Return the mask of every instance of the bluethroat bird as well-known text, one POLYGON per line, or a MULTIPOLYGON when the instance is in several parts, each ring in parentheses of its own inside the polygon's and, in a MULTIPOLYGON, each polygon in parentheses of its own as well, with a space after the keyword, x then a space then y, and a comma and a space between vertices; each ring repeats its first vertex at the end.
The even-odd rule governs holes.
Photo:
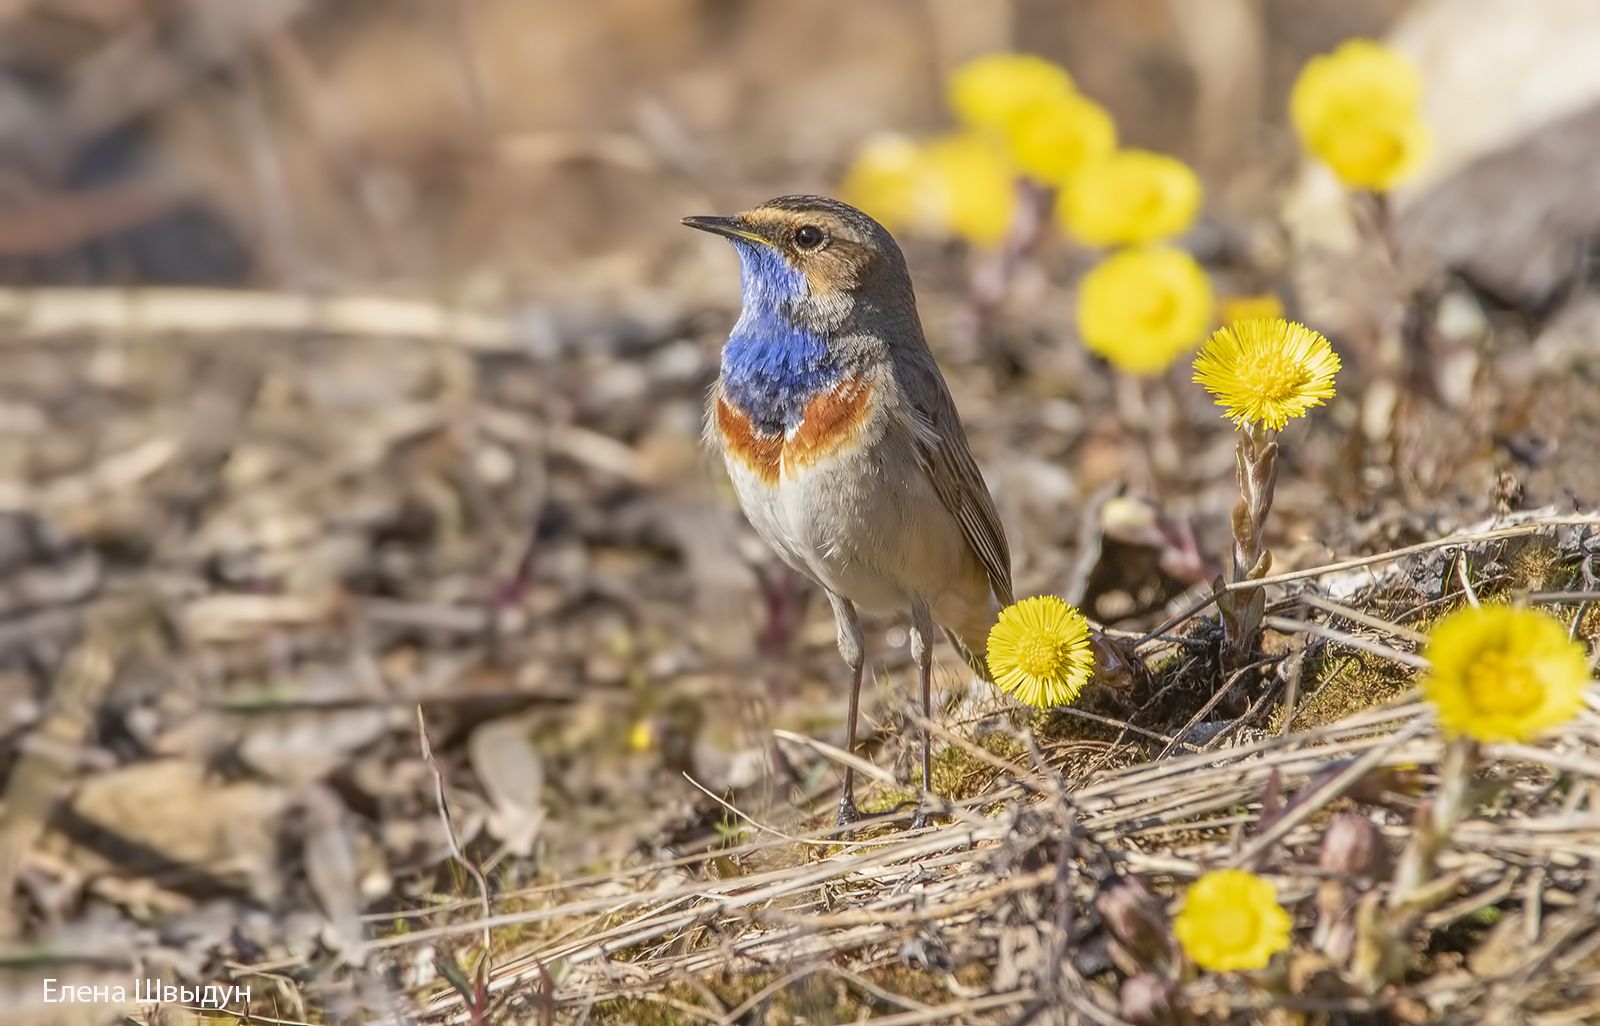
MULTIPOLYGON (((836 619, 839 650, 852 675, 846 746, 853 753, 865 654, 858 610, 908 612, 910 650, 918 669, 924 721, 931 722, 932 631, 937 622, 972 669, 989 678, 982 654, 998 608, 1013 601, 1007 538, 969 446, 947 385, 925 341, 904 256, 887 229, 858 209, 826 197, 782 196, 737 216, 687 216, 683 224, 729 238, 741 259, 742 310, 721 353, 720 375, 709 399, 707 440, 722 453, 743 511, 759 535, 785 562, 825 591, 836 619)), ((847 766, 838 814, 840 825, 860 819, 853 798, 853 770, 847 766)), ((930 792, 930 737, 923 729, 922 787, 930 792)))

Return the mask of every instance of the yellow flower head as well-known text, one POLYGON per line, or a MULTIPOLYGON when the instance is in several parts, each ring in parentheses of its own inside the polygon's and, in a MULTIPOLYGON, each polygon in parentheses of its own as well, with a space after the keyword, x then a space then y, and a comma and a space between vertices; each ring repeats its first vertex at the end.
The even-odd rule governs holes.
POLYGON ((1308 141, 1307 148, 1327 165, 1345 185, 1380 192, 1390 190, 1414 173, 1422 164, 1430 149, 1430 137, 1419 115, 1415 113, 1374 111, 1329 127, 1326 131, 1308 141))
POLYGON ((1348 117, 1364 109, 1417 110, 1421 101, 1421 78, 1414 65, 1397 51, 1372 40, 1351 39, 1330 54, 1320 55, 1307 62, 1294 83, 1290 98, 1290 115, 1296 129, 1303 136, 1312 135, 1325 121, 1348 117))
POLYGON ((1087 621, 1080 612, 1058 597, 1048 595, 1022 599, 1003 610, 988 636, 987 661, 995 684, 1028 705, 1041 708, 1072 704, 1088 681, 1094 666, 1087 621))
POLYGON ((919 180, 926 165, 924 150, 914 141, 896 133, 881 133, 868 139, 859 151, 845 174, 841 187, 841 195, 848 202, 860 208, 892 230, 914 225, 918 211, 919 180))
POLYGON ((1281 300, 1271 292, 1251 295, 1239 295, 1224 297, 1219 304, 1219 319, 1224 325, 1247 319, 1262 318, 1274 319, 1281 318, 1284 312, 1281 300))
POLYGON ((1425 653, 1432 666, 1420 684, 1447 735, 1465 735, 1483 741, 1525 741, 1573 719, 1583 706, 1584 694, 1591 680, 1583 645, 1569 638, 1567 630, 1557 619, 1539 610, 1491 605, 1458 610, 1441 620, 1430 633, 1425 653))
POLYGON ((1015 171, 998 143, 977 134, 957 134, 933 140, 925 148, 923 173, 919 176, 916 221, 937 226, 976 245, 993 245, 1003 240, 1011 225, 1017 200, 1015 171))
POLYGON ((1093 101, 1074 93, 1038 103, 1018 113, 1006 134, 1012 156, 1021 170, 1040 182, 1056 185, 1066 182, 1081 169, 1109 156, 1116 148, 1116 129, 1109 112, 1093 101))
POLYGON ((1290 116, 1303 147, 1325 163, 1346 185, 1382 191, 1391 188, 1418 169, 1429 149, 1429 136, 1421 115, 1421 80, 1414 66, 1401 54, 1370 40, 1351 40, 1330 54, 1312 59, 1301 72, 1290 95, 1290 116))
POLYGON ((1078 287, 1077 326, 1086 346, 1125 372, 1140 374, 1159 374, 1198 343, 1211 323, 1214 303, 1208 277, 1193 257, 1184 251, 1163 247, 1129 249, 1111 255, 1085 274, 1078 287))
POLYGON ((1300 324, 1277 318, 1256 318, 1236 322, 1214 332, 1195 359, 1193 380, 1210 391, 1225 411, 1224 416, 1239 425, 1249 422, 1279 431, 1290 419, 1302 416, 1335 394, 1334 380, 1341 363, 1325 336, 1300 324))
POLYGON ((1057 218, 1064 230, 1091 246, 1115 246, 1153 242, 1182 233, 1192 224, 1201 204, 1201 187, 1198 177, 1187 165, 1173 157, 1140 150, 1125 150, 1088 166, 1072 177, 1058 199, 1057 218))
POLYGON ((1276 889, 1271 883, 1245 870, 1222 870, 1206 874, 1187 889, 1183 908, 1174 921, 1174 932, 1185 953, 1199 967, 1219 971, 1264 969, 1272 955, 1289 947, 1292 919, 1278 901, 1276 889))
POLYGON ((954 71, 948 82, 948 100, 957 117, 968 126, 1006 135, 1024 112, 1038 104, 1054 102, 1074 93, 1073 81, 1065 69, 1039 56, 1027 54, 993 53, 973 59, 954 71))

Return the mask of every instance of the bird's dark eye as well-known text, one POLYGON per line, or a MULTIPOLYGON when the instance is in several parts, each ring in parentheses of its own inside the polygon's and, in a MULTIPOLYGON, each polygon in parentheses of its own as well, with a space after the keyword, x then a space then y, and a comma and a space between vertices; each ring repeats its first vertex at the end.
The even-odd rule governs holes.
POLYGON ((824 233, 820 228, 810 225, 803 225, 794 232, 794 241, 796 246, 804 250, 814 250, 821 246, 825 239, 824 233))

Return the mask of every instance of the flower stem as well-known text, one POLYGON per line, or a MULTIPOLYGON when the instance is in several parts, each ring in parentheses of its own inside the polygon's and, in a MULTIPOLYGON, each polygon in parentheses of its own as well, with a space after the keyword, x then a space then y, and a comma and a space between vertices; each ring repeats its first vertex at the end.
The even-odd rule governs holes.
POLYGON ((1018 198, 1017 209, 1007 235, 997 250, 980 256, 971 271, 968 282, 966 303, 954 335, 967 349, 967 356, 976 354, 996 312, 1005 300, 1017 272, 1032 256, 1045 235, 1054 198, 1054 191, 1020 178, 1016 184, 1018 198))
POLYGON ((1458 737, 1447 746, 1440 772, 1439 790, 1433 799, 1419 810, 1417 826, 1402 856, 1388 900, 1389 908, 1400 908, 1416 904, 1436 874, 1438 857, 1465 811, 1478 756, 1478 744, 1470 738, 1458 737))
MULTIPOLYGON (((1231 518, 1233 540, 1230 583, 1239 583, 1264 577, 1270 571, 1271 555, 1263 540, 1265 524, 1272 505, 1277 471, 1277 445, 1274 432, 1252 422, 1239 431, 1236 452, 1236 471, 1239 494, 1231 518)), ((1265 604, 1265 594, 1260 588, 1228 592, 1218 601, 1226 631, 1222 657, 1227 672, 1240 670, 1252 662, 1265 604)))
POLYGON ((1439 788, 1432 800, 1419 807, 1412 836, 1402 854, 1386 899, 1380 908, 1378 891, 1371 892, 1362 900, 1355 922, 1355 941, 1351 965, 1355 979, 1365 992, 1376 994, 1386 985, 1402 978, 1410 965, 1412 934, 1425 913, 1456 896, 1461 880, 1439 872, 1438 858, 1467 809, 1479 756, 1478 742, 1462 736, 1448 743, 1440 771, 1439 788))

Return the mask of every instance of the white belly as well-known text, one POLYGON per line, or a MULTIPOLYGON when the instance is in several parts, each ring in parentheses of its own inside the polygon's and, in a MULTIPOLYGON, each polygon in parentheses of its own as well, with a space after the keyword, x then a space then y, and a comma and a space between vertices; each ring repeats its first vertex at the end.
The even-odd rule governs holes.
POLYGON ((925 478, 908 444, 899 449, 893 436, 880 436, 870 449, 853 448, 791 471, 786 467, 775 482, 767 483, 736 459, 726 460, 742 509, 759 535, 789 564, 817 582, 868 611, 906 610, 917 596, 936 606, 947 593, 969 599, 976 590, 987 605, 987 587, 982 571, 956 523, 925 478))

